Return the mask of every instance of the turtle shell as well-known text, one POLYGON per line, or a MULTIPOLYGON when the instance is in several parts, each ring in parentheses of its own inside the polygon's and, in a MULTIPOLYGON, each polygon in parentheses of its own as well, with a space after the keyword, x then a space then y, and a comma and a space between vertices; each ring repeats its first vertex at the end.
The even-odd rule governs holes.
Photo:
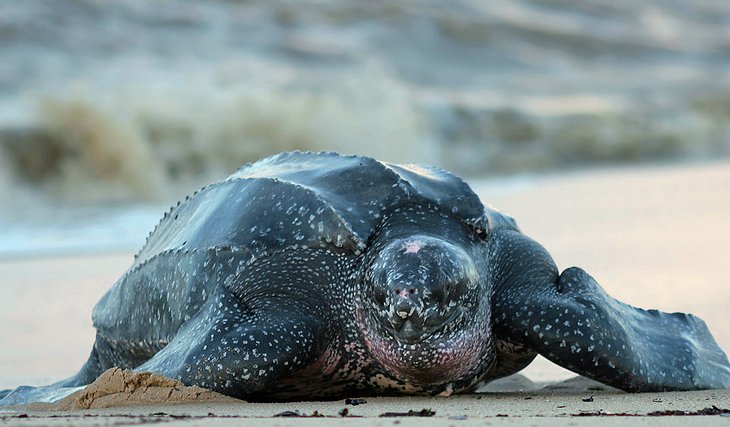
POLYGON ((448 172, 431 166, 394 164, 359 156, 344 156, 336 153, 286 152, 246 165, 225 179, 202 189, 171 209, 148 238, 134 264, 140 264, 164 251, 193 250, 230 246, 250 251, 252 256, 277 248, 296 246, 333 249, 358 254, 365 249, 369 237, 389 212, 407 204, 428 205, 451 213, 480 233, 487 228, 486 210, 478 197, 463 180, 448 172))

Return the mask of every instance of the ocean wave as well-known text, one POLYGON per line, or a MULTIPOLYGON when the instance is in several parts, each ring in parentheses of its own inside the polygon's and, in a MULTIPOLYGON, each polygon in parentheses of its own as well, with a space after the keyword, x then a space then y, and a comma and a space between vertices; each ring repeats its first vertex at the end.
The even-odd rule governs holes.
POLYGON ((5 204, 23 194, 77 203, 149 200, 170 202, 208 181, 221 178, 244 163, 283 150, 333 150, 397 161, 435 164, 466 175, 479 176, 579 167, 599 163, 712 158, 730 154, 730 82, 724 77, 728 66, 730 9, 723 0, 691 4, 678 1, 603 1, 599 2, 511 0, 486 3, 464 0, 445 5, 438 2, 353 2, 223 1, 150 4, 135 0, 108 3, 60 0, 0 6, 0 93, 0 199, 5 204))
POLYGON ((46 96, 37 100, 37 121, 36 128, 6 133, 6 153, 16 167, 15 175, 65 199, 169 199, 178 189, 221 177, 245 163, 275 152, 290 150, 332 150, 368 155, 387 160, 409 158, 418 162, 433 162, 435 158, 430 132, 418 113, 406 89, 363 74, 333 89, 310 91, 245 86, 222 87, 198 81, 188 83, 185 87, 172 86, 149 93, 145 86, 131 86, 104 93, 102 88, 75 90, 73 95, 64 97, 46 96))

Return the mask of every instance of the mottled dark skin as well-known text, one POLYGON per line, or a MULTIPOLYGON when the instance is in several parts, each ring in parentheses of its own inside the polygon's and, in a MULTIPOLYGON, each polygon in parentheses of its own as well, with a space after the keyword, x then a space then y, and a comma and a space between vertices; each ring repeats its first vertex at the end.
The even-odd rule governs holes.
POLYGON ((512 219, 484 205, 461 179, 437 168, 385 163, 362 157, 294 152, 271 157, 246 166, 227 179, 205 188, 171 209, 151 235, 132 266, 95 307, 93 317, 98 336, 88 361, 76 376, 52 386, 0 392, 0 405, 58 399, 114 366, 154 372, 247 400, 335 399, 353 395, 448 394, 474 390, 478 385, 522 370, 538 353, 570 370, 627 391, 687 390, 730 387, 730 364, 701 320, 688 314, 645 311, 614 300, 582 269, 570 268, 560 272, 544 248, 521 233, 512 219))

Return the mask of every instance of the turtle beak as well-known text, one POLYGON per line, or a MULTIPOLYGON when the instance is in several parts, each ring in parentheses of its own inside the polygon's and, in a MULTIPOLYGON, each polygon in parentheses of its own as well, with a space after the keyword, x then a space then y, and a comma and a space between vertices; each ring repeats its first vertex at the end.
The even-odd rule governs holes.
POLYGON ((420 297, 414 292, 400 292, 395 296, 395 300, 390 311, 391 315, 389 321, 393 329, 396 338, 407 343, 416 343, 423 334, 424 320, 422 315, 424 304, 420 297))

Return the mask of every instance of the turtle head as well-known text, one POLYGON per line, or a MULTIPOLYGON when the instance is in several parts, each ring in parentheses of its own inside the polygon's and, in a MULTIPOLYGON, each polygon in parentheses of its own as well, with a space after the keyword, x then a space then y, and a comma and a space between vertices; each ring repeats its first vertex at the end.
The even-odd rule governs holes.
POLYGON ((364 291, 357 304, 360 333, 370 353, 384 370, 399 384, 395 387, 413 387, 412 392, 436 394, 469 388, 494 361, 491 334, 491 312, 488 289, 483 279, 486 275, 484 262, 479 263, 480 246, 473 242, 420 233, 407 235, 392 236, 377 242, 364 271, 364 291))
POLYGON ((480 281, 476 265, 465 250, 451 242, 432 236, 416 235, 394 240, 384 247, 377 255, 368 272, 370 295, 371 314, 382 330, 400 342, 407 344, 415 344, 459 327, 478 299, 480 281))

